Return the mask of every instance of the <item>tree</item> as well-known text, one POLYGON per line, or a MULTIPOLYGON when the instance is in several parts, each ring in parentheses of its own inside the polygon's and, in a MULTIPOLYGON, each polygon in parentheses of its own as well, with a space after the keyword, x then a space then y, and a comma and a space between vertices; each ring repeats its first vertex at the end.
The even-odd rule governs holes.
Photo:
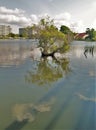
POLYGON ((96 29, 93 33, 93 40, 96 41, 96 29))
POLYGON ((18 38, 19 36, 19 34, 10 33, 9 32, 8 37, 14 38, 18 38))
POLYGON ((13 37, 14 39, 15 35, 14 33, 10 33, 9 35, 8 33, 8 37, 13 37))
POLYGON ((88 28, 86 30, 86 34, 88 34, 87 40, 88 39, 92 41, 94 40, 95 36, 95 31, 92 27, 92 29, 88 28))
POLYGON ((44 55, 42 56, 46 56, 50 55, 53 56, 55 52, 62 50, 65 51, 66 45, 68 48, 68 43, 67 38, 65 34, 58 30, 54 24, 54 21, 52 20, 48 17, 44 18, 46 19, 41 19, 38 25, 34 25, 35 33, 34 35, 36 39, 37 38, 39 41, 39 46, 43 48, 42 54, 44 55))
POLYGON ((68 26, 63 25, 60 27, 60 31, 65 34, 67 34, 72 31, 67 27, 68 26))
POLYGON ((70 28, 64 25, 61 25, 60 30, 62 33, 66 34, 67 40, 69 42, 71 42, 73 39, 74 35, 72 31, 71 32, 70 28))
POLYGON ((22 33, 21 35, 20 33, 20 37, 27 38, 28 38, 29 34, 28 33, 29 27, 25 27, 27 28, 23 28, 22 33))

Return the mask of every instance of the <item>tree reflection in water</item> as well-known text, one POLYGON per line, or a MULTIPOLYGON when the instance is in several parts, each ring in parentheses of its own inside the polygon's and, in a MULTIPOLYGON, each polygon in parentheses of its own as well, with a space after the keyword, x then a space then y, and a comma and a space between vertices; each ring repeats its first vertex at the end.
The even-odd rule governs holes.
POLYGON ((84 51, 85 58, 87 58, 88 53, 93 56, 92 57, 94 56, 94 46, 85 46, 84 51))
POLYGON ((21 122, 16 120, 13 122, 12 121, 12 125, 11 123, 7 128, 4 129, 7 130, 21 130, 28 122, 28 120, 26 119, 22 121, 21 122))
POLYGON ((66 57, 66 59, 59 60, 61 59, 57 60, 56 58, 49 57, 45 57, 47 58, 41 59, 42 60, 38 63, 37 63, 35 67, 37 68, 33 69, 33 67, 31 71, 30 69, 25 76, 25 81, 29 83, 34 83, 39 85, 40 86, 47 84, 47 85, 56 81, 66 75, 71 70, 69 66, 69 61, 66 57))

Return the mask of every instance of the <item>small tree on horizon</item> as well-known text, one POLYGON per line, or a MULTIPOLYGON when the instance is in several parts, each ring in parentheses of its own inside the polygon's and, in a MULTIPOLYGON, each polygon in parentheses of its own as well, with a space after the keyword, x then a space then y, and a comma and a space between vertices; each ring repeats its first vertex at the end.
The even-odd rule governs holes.
POLYGON ((88 39, 92 41, 95 40, 96 35, 95 34, 96 30, 95 32, 95 29, 91 28, 93 29, 87 28, 86 29, 86 34, 88 34, 87 40, 88 39))

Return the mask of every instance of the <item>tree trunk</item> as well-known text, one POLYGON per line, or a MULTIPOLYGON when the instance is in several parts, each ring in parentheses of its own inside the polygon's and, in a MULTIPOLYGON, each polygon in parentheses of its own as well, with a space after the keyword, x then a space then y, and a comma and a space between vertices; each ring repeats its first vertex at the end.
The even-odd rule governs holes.
POLYGON ((54 53, 56 52, 48 53, 46 53, 42 52, 42 57, 45 57, 49 56, 54 57, 54 53))

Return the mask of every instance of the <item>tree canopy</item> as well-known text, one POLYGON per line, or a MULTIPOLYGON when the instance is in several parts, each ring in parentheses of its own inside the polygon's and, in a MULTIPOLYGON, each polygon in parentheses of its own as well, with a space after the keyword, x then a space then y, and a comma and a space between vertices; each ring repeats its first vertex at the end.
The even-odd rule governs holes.
POLYGON ((69 29, 70 28, 64 25, 62 25, 61 24, 60 31, 65 34, 71 33, 73 32, 69 29))
POLYGON ((70 28, 64 25, 61 25, 60 30, 60 31, 66 35, 68 43, 70 43, 73 39, 74 35, 72 31, 71 32, 70 28))
POLYGON ((86 30, 86 34, 88 34, 88 35, 87 39, 93 41, 95 41, 96 39, 96 31, 92 28, 93 29, 87 28, 86 30))
POLYGON ((34 30, 35 34, 34 32, 34 37, 38 39, 39 41, 39 46, 43 48, 43 54, 47 55, 48 54, 55 53, 53 52, 59 51, 64 49, 65 51, 66 45, 68 48, 68 42, 67 38, 65 34, 58 30, 54 24, 54 21, 52 20, 48 17, 47 18, 41 19, 38 25, 34 25, 34 30))

